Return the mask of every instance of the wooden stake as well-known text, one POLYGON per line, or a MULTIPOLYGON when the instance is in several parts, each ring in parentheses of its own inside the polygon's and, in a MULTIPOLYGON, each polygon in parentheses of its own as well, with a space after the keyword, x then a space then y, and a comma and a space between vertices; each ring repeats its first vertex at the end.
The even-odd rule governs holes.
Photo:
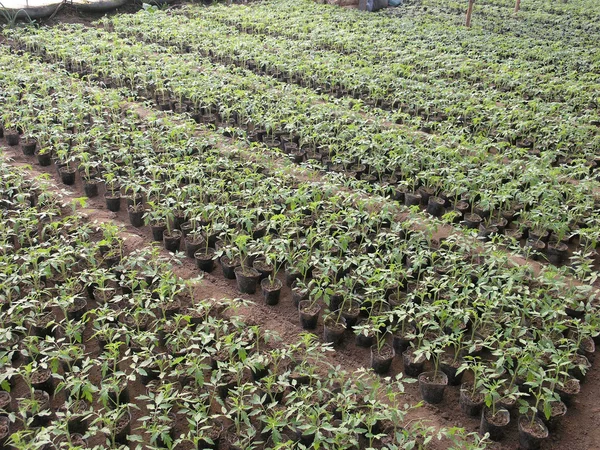
POLYGON ((515 8, 514 12, 516 13, 519 12, 520 8, 521 0, 516 0, 515 8))
POLYGON ((466 18, 465 26, 469 28, 471 27, 471 20, 473 8, 475 1, 476 0, 469 0, 468 8, 466 18))

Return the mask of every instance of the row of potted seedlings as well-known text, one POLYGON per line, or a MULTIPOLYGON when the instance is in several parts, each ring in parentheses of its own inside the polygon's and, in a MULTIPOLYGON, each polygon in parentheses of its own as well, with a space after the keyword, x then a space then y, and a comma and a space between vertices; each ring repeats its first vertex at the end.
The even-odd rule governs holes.
MULTIPOLYGON (((425 74, 418 80, 405 77, 407 61, 399 67, 396 61, 365 61, 362 54, 352 53, 348 55, 328 50, 314 51, 314 43, 309 39, 293 40, 280 36, 259 35, 255 36, 242 33, 223 23, 230 20, 227 8, 211 10, 209 18, 201 8, 190 8, 170 13, 121 17, 114 20, 105 19, 105 23, 120 33, 136 35, 146 41, 171 43, 186 51, 208 53, 252 70, 271 74, 285 81, 292 81, 340 96, 351 96, 393 111, 399 111, 409 115, 396 114, 395 119, 410 123, 410 115, 419 117, 413 124, 418 128, 428 131, 439 129, 448 135, 460 134, 468 139, 476 135, 481 146, 481 136, 489 137, 494 142, 509 140, 513 144, 519 143, 527 146, 539 142, 537 149, 555 148, 556 143, 539 134, 539 127, 547 126, 549 111, 554 111, 555 97, 546 102, 539 98, 534 111, 531 107, 528 97, 523 99, 522 92, 506 92, 495 85, 477 84, 475 91, 472 81, 447 80, 425 74), (515 132, 516 122, 537 124, 515 132), (224 41, 218 37, 224 34, 235 35, 235 39, 224 41), (499 110, 497 103, 511 105, 510 110, 499 110), (466 122, 465 111, 473 111, 466 122), (158 28, 154 25, 159 21, 164 27, 158 28)), ((590 96, 585 93, 587 84, 582 81, 581 91, 573 94, 554 88, 564 96, 569 96, 569 101, 563 101, 563 121, 570 120, 573 136, 578 136, 577 142, 587 142, 597 131, 587 118, 593 111, 589 110, 590 96)), ((573 158, 594 153, 579 144, 563 151, 573 158)), ((404 47, 404 51, 417 53, 413 58, 424 58, 413 48, 414 42, 404 47)), ((279 22, 280 28, 285 28, 287 20, 279 22)), ((566 145, 575 141, 564 136, 566 145)))
MULTIPOLYGON (((594 3, 587 3, 584 8, 575 7, 571 4, 550 5, 539 2, 532 2, 526 5, 519 5, 519 10, 517 14, 510 14, 514 9, 515 3, 499 1, 478 5, 476 16, 477 27, 488 33, 493 32, 508 36, 512 39, 525 36, 536 43, 536 47, 557 41, 561 41, 563 54, 566 47, 574 53, 568 54, 569 60, 580 52, 585 55, 584 49, 594 46, 598 38, 598 29, 597 22, 600 15, 594 3)), ((418 7, 412 8, 406 13, 418 16, 435 17, 446 23, 462 22, 465 11, 457 3, 450 1, 435 3, 425 2, 418 7)), ((557 59, 560 52, 557 47, 554 51, 535 59, 547 62, 556 71, 563 72, 569 69, 561 67, 557 59)), ((583 69, 589 69, 589 61, 585 56, 578 68, 583 69)), ((570 61, 569 67, 578 67, 574 61, 570 61)))
MULTIPOLYGON (((565 262, 568 256, 568 245, 578 233, 574 230, 583 227, 586 231, 586 224, 577 225, 573 228, 564 223, 541 224, 539 211, 523 211, 524 203, 507 209, 503 200, 499 205, 495 202, 500 198, 505 198, 505 192, 499 192, 497 198, 477 198, 478 205, 473 202, 460 203, 458 197, 452 199, 447 190, 438 186, 432 186, 427 182, 423 182, 418 179, 413 187, 416 198, 405 199, 406 193, 411 192, 406 187, 394 193, 398 200, 403 201, 408 205, 415 204, 423 204, 429 213, 435 216, 442 216, 447 208, 453 203, 459 215, 453 220, 460 220, 462 216, 471 213, 465 220, 467 226, 481 229, 481 238, 486 238, 493 233, 504 233, 505 229, 517 215, 522 224, 510 230, 510 236, 520 241, 528 239, 524 246, 533 249, 535 255, 544 254, 552 263, 559 264, 565 262), (546 231, 553 233, 551 244, 546 237, 546 231), (530 238, 529 232, 533 227, 533 232, 530 238)), ((226 61, 231 60, 231 54, 236 62, 238 50, 232 50, 232 44, 225 43, 217 37, 222 34, 217 26, 215 30, 210 29, 211 22, 202 22, 200 27, 196 22, 187 23, 182 27, 180 16, 171 17, 163 15, 160 19, 156 16, 141 15, 122 18, 104 23, 117 31, 145 36, 146 41, 156 42, 158 38, 164 42, 189 49, 194 45, 194 50, 208 51, 226 61), (178 24, 178 34, 172 33, 173 28, 164 26, 165 20, 170 20, 178 24), (155 20, 161 20, 162 27, 155 27, 155 20)), ((367 165, 362 171, 352 170, 361 164, 331 164, 330 169, 347 172, 355 176, 370 175, 367 165)), ((245 49, 239 63, 244 65, 255 64, 245 49)), ((278 52, 272 57, 277 60, 282 58, 282 52, 278 52)), ((496 176, 500 179, 506 179, 498 170, 496 176)), ((298 60, 295 56, 289 60, 295 64, 298 60)), ((565 194, 581 198, 578 193, 565 194)), ((319 157, 331 156, 330 151, 327 155, 320 154, 319 157)), ((255 48, 254 44, 248 43, 249 48, 255 48)), ((575 224, 576 220, 570 219, 570 224, 575 224)), ((308 79, 315 79, 308 74, 308 79)), ((560 201, 564 198, 559 193, 560 201)), ((548 203, 553 201, 547 198, 548 203)), ((262 55, 267 54, 261 50, 262 55)))
MULTIPOLYGON (((425 203, 434 215, 443 215, 446 207, 453 212, 449 220, 463 217, 465 226, 480 227, 484 239, 492 234, 502 233, 513 218, 520 218, 517 226, 509 227, 511 237, 540 253, 548 247, 546 240, 552 237, 551 249, 547 252, 549 259, 560 264, 568 258, 568 245, 579 245, 587 254, 587 247, 596 245, 592 239, 576 240, 583 233, 596 233, 595 217, 590 206, 595 201, 593 196, 586 195, 591 191, 592 180, 581 180, 576 184, 569 182, 570 176, 562 176, 560 166, 549 170, 531 160, 516 160, 509 164, 502 162, 493 164, 488 161, 480 173, 473 173, 467 178, 457 166, 454 175, 449 169, 445 177, 439 177, 434 170, 423 171, 423 162, 414 159, 406 153, 400 170, 373 169, 387 163, 379 160, 380 154, 369 165, 361 162, 372 161, 365 156, 353 157, 347 164, 340 160, 346 150, 334 150, 330 148, 316 150, 309 156, 319 158, 331 170, 349 173, 387 189, 388 194, 408 204, 425 203), (495 185, 492 191, 480 191, 481 182, 495 185), (552 188, 542 179, 550 175, 552 188), (520 181, 514 178, 519 175, 524 178, 520 181), (464 188, 457 189, 456 185, 466 185, 464 188)), ((195 120, 209 120, 209 115, 213 124, 218 117, 226 124, 231 120, 223 111, 217 116, 215 111, 195 120)), ((286 132, 277 134, 277 139, 267 138, 265 143, 273 147, 280 147, 286 132)), ((446 166, 451 159, 456 160, 456 151, 451 151, 443 158, 431 163, 446 166)), ((305 137, 301 134, 292 134, 290 144, 302 148, 305 137)), ((200 101, 199 92, 194 88, 195 93, 188 92, 175 95, 175 99, 184 99, 188 95, 200 101)), ((237 114, 238 125, 246 127, 248 120, 237 114)), ((57 48, 56 54, 63 54, 62 44, 47 43, 57 48)), ((230 94, 219 85, 219 91, 231 102, 230 94)), ((111 76, 120 79, 115 67, 111 66, 111 76)), ((264 141, 265 132, 251 131, 264 141)), ((114 47, 106 48, 101 43, 103 53, 110 53, 114 47)), ((246 88, 250 85, 247 80, 235 89, 246 88)), ((41 45, 40 36, 36 36, 34 47, 41 45)), ((104 59, 102 52, 89 59, 104 59)), ((138 50, 127 49, 133 59, 138 50)), ((129 81, 121 80, 118 84, 131 85, 129 81)), ((80 67, 84 62, 72 63, 73 67, 80 67)), ((80 57, 89 58, 81 50, 80 57)), ((71 41, 67 46, 77 46, 71 41)), ((211 93, 208 98, 214 98, 215 93, 211 93)), ((273 110, 281 111, 280 105, 273 110)), ((212 81, 203 85, 212 86, 212 81)), ((260 110, 262 119, 265 111, 260 110)), ((226 76, 226 71, 220 75, 226 76)))
MULTIPOLYGON (((403 389, 402 378, 379 380, 363 370, 350 374, 328 364, 323 355, 329 350, 307 335, 287 345, 280 345, 276 335, 233 316, 223 315, 224 309, 212 301, 195 298, 192 284, 178 278, 170 269, 172 260, 161 258, 157 248, 126 253, 116 225, 93 229, 79 218, 52 211, 44 200, 47 195, 44 186, 24 181, 22 173, 3 163, 0 167, 3 182, 2 249, 3 278, 1 287, 4 314, 1 319, 0 421, 1 445, 5 448, 126 448, 139 442, 151 448, 305 448, 311 445, 334 449, 347 448, 417 446, 430 439, 432 430, 419 422, 403 428, 408 410, 400 406, 403 389), (14 231, 31 228, 39 231, 30 241, 19 242, 14 231), (51 213, 55 220, 46 220, 45 212, 51 213)), ((462 434, 448 433, 459 448, 480 449, 479 440, 462 434)))
MULTIPOLYGON (((192 217, 179 217, 180 225, 174 226, 175 214, 170 215, 162 209, 166 227, 168 223, 173 229, 182 228, 185 219, 192 219, 198 226, 212 225, 213 231, 223 230, 214 236, 214 246, 208 232, 202 238, 207 248, 216 248, 219 238, 220 263, 237 259, 244 264, 237 276, 249 270, 249 258, 252 253, 264 258, 264 264, 280 270, 285 265, 289 282, 296 280, 296 300, 301 308, 299 313, 307 328, 314 324, 314 312, 327 304, 332 309, 327 319, 327 340, 336 340, 344 312, 361 312, 369 320, 357 328, 360 341, 363 334, 366 342, 375 340, 373 367, 384 372, 386 363, 379 356, 388 356, 396 350, 388 344, 384 329, 393 326, 411 329, 413 313, 435 318, 448 304, 457 305, 456 316, 420 323, 416 337, 406 341, 414 345, 413 353, 422 351, 426 333, 455 325, 459 333, 449 333, 458 342, 470 335, 470 339, 464 340, 481 351, 487 347, 514 342, 515 336, 496 336, 508 327, 498 327, 498 316, 483 315, 488 308, 474 301, 472 282, 509 279, 518 286, 506 301, 489 290, 489 300, 509 316, 502 322, 514 325, 508 329, 517 336, 529 332, 534 336, 541 325, 534 313, 542 305, 553 312, 548 320, 548 325, 567 330, 566 342, 586 342, 588 351, 593 350, 590 338, 597 334, 594 321, 594 303, 575 291, 569 293, 576 307, 569 313, 574 317, 563 322, 556 294, 542 285, 548 292, 533 304, 530 288, 539 286, 530 280, 527 269, 520 272, 509 269, 508 257, 492 259, 493 252, 485 253, 493 264, 482 264, 481 260, 464 259, 475 250, 468 238, 453 245, 434 248, 432 237, 434 229, 430 229, 426 233, 408 233, 407 223, 396 223, 392 213, 368 213, 369 203, 354 205, 357 199, 346 200, 318 190, 317 185, 289 188, 285 182, 250 171, 240 171, 240 164, 224 158, 218 159, 208 150, 204 158, 185 158, 187 148, 180 148, 180 153, 163 152, 140 154, 144 157, 135 160, 138 172, 123 169, 119 179, 129 183, 129 176, 139 180, 150 174, 167 173, 155 179, 166 184, 157 191, 193 205, 193 199, 200 200, 198 211, 203 213, 192 217), (439 296, 439 292, 452 292, 458 287, 464 295, 454 299, 439 296), (259 192, 271 198, 271 212, 259 192), (233 171, 240 185, 232 187, 233 171), (415 312, 406 312, 408 306, 416 308, 415 312), (396 289, 396 301, 389 301, 396 289), (587 326, 578 325, 583 317, 587 326), (215 178, 204 180, 205 173, 215 178), (209 200, 214 195, 218 201, 209 200)), ((176 136, 174 142, 151 133, 160 149, 190 141, 185 126, 170 134, 176 136)), ((179 209, 168 202, 157 201, 152 213, 161 212, 161 208, 179 209)), ((137 120, 119 110, 118 119, 127 128, 127 120, 137 120)), ((110 172, 105 175, 108 182, 118 176, 110 172)), ((547 274, 558 280, 558 273, 548 269, 547 274)), ((267 284, 277 284, 274 272, 267 284)), ((146 191, 146 197, 157 200, 146 191)), ((248 290, 242 282, 239 287, 248 290)))
MULTIPOLYGON (((283 38, 310 41, 315 49, 334 50, 341 54, 359 54, 361 59, 369 63, 400 61, 404 63, 403 76, 421 81, 428 81, 432 72, 437 78, 465 80, 475 85, 482 83, 484 87, 496 87, 500 90, 521 92, 525 98, 538 98, 550 101, 588 94, 571 92, 569 73, 579 70, 583 73, 593 71, 594 64, 588 48, 595 45, 592 30, 596 21, 591 17, 585 18, 583 9, 570 15, 569 19, 580 22, 574 30, 564 16, 558 19, 560 26, 535 23, 520 16, 512 22, 503 14, 501 26, 518 25, 522 34, 531 34, 536 37, 525 44, 522 39, 508 34, 490 33, 479 28, 464 30, 463 22, 465 10, 463 5, 456 4, 460 11, 459 23, 448 23, 443 15, 444 2, 407 5, 399 10, 402 17, 365 17, 352 10, 341 10, 311 2, 286 2, 285 8, 275 8, 270 1, 258 5, 210 8, 187 7, 184 13, 192 17, 203 16, 217 19, 247 32, 279 36, 283 38), (548 41, 556 41, 553 32, 558 32, 562 46, 549 47, 548 41), (366 40, 377 31, 386 38, 379 41, 366 40), (476 50, 465 55, 464 47, 465 43, 476 50), (396 33, 400 25, 412 32, 396 33), (502 59, 494 60, 489 56, 502 54, 502 59), (584 45, 577 41, 582 39, 591 41, 584 45), (559 29, 563 27, 569 28, 568 34, 559 29), (529 66, 529 71, 516 70, 529 66), (579 31, 583 27, 588 28, 586 33, 579 31), (460 54, 460 66, 455 62, 460 54)), ((530 4, 521 6, 543 15, 548 4, 538 5, 530 4)), ((493 17, 490 26, 499 27, 499 20, 493 17)), ((478 23, 485 19, 485 13, 478 12, 478 23)), ((585 79, 579 78, 577 83, 585 83, 585 79)), ((489 2, 476 8, 488 7, 489 2)))

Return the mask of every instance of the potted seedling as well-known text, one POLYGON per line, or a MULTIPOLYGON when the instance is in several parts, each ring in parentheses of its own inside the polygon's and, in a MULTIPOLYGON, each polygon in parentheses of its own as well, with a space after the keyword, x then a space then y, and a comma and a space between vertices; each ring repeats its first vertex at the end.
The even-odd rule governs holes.
POLYGON ((211 227, 207 225, 208 226, 203 227, 203 243, 202 248, 200 248, 194 253, 194 257, 197 268, 209 274, 214 269, 215 249, 210 246, 210 237, 209 235, 211 227))
POLYGON ((501 440, 504 435, 506 428, 510 421, 510 414, 508 410, 500 407, 498 403, 501 398, 501 394, 500 390, 503 384, 503 380, 484 377, 482 385, 482 392, 484 395, 485 406, 482 411, 480 427, 480 435, 484 435, 488 432, 490 439, 496 441, 501 440))
POLYGON ((244 234, 240 234, 234 241, 238 251, 240 260, 240 266, 235 268, 234 271, 238 287, 238 289, 241 293, 254 294, 257 286, 260 275, 260 273, 250 265, 249 252, 249 241, 252 239, 250 235, 244 234))
POLYGON ((169 212, 165 222, 166 228, 163 234, 163 240, 164 248, 168 251, 174 253, 178 252, 180 247, 182 234, 180 230, 175 227, 173 213, 169 212))
POLYGON ((104 194, 107 209, 112 212, 117 212, 120 210, 121 196, 120 188, 117 182, 116 177, 114 173, 105 173, 105 184, 106 190, 104 194))
POLYGON ((145 212, 142 192, 138 182, 130 185, 126 185, 125 189, 127 201, 129 219, 132 226, 139 228, 144 225, 144 218, 145 212), (130 192, 129 196, 126 192, 130 192))
POLYGON ((376 331, 375 333, 376 339, 376 344, 370 347, 371 361, 371 368, 378 374, 385 374, 389 372, 395 353, 393 346, 387 343, 387 337, 389 333, 384 319, 380 316, 376 316, 370 319, 376 331))
POLYGON ((317 297, 309 295, 309 299, 300 301, 298 304, 298 308, 301 326, 305 329, 310 330, 316 328, 321 307, 317 297))
POLYGON ((238 253, 237 248, 232 245, 225 245, 218 249, 215 255, 219 258, 220 265, 223 271, 223 275, 228 279, 235 279, 235 269, 241 265, 240 258, 238 253))
POLYGON ((467 370, 471 372, 473 378, 471 382, 461 384, 460 392, 459 404, 462 411, 467 415, 473 417, 480 417, 485 398, 482 390, 485 379, 483 375, 485 375, 486 367, 478 357, 466 356, 464 362, 458 370, 461 373, 467 370))
POLYGON ((154 202, 149 200, 148 203, 149 208, 145 211, 144 216, 143 215, 146 225, 150 226, 152 232, 153 240, 159 242, 163 242, 163 234, 167 227, 167 222, 166 218, 165 211, 154 202))
POLYGON ((442 337, 432 341, 424 340, 414 354, 417 358, 422 354, 427 360, 431 360, 433 364, 433 371, 424 372, 418 375, 419 387, 423 398, 426 402, 434 404, 439 403, 443 400, 444 390, 448 384, 448 378, 446 374, 439 369, 440 356, 444 352, 443 348, 446 340, 442 337))
MULTIPOLYGON (((533 405, 523 399, 519 408, 521 415, 518 422, 519 434, 519 441, 522 448, 528 450, 538 449, 540 445, 548 436, 548 429, 539 416, 539 410, 541 405, 548 396, 552 396, 552 392, 545 386, 546 380, 546 374, 544 368, 538 367, 535 373, 526 383, 531 389, 531 394, 533 398, 533 405)), ((549 418, 551 413, 550 404, 546 403, 544 414, 549 418)))
POLYGON ((279 302, 281 290, 283 285, 282 281, 277 277, 281 269, 285 263, 285 259, 279 256, 279 252, 285 251, 274 242, 273 245, 269 246, 269 252, 265 256, 265 260, 266 264, 272 267, 272 271, 268 276, 261 281, 261 286, 265 303, 268 305, 275 305, 279 302))
MULTIPOLYGON (((324 341, 333 344, 339 344, 342 340, 347 327, 346 320, 343 315, 343 302, 341 306, 337 311, 331 311, 323 317, 324 335, 324 341)), ((314 288, 311 294, 323 299, 326 304, 330 304, 330 295, 333 291, 328 287, 327 287, 316 290, 314 288)))

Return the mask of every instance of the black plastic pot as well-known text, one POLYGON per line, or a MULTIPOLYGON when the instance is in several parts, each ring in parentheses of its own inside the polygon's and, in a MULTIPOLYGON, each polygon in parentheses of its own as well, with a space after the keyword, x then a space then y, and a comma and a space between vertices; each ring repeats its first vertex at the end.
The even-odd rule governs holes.
POLYGON ((353 327, 358 321, 360 313, 360 305, 357 301, 353 300, 352 302, 347 302, 347 305, 342 305, 343 307, 342 311, 342 315, 346 322, 347 327, 353 327))
POLYGON ((127 207, 131 207, 135 205, 139 205, 143 204, 143 199, 144 201, 143 195, 140 193, 136 193, 138 194, 134 194, 125 196, 127 207))
MULTIPOLYGON (((37 412, 42 412, 47 410, 50 402, 50 396, 48 392, 41 390, 36 389, 34 393, 35 398, 38 402, 38 407, 37 412)), ((51 418, 48 415, 32 414, 32 411, 27 410, 27 416, 32 418, 31 427, 35 428, 40 427, 46 426, 51 418)))
POLYGON ((384 374, 388 373, 391 367, 395 353, 394 348, 388 344, 384 344, 380 350, 376 344, 371 346, 370 350, 371 358, 371 367, 375 373, 380 374, 384 374))
POLYGON ((456 364, 452 361, 447 361, 443 359, 440 362, 440 369, 447 375, 448 379, 448 385, 452 386, 456 386, 460 384, 462 379, 463 372, 457 373, 460 364, 458 363, 462 360, 458 360, 456 364))
POLYGON ((253 262, 253 268, 257 270, 260 274, 260 278, 262 282, 262 280, 267 278, 272 275, 274 270, 273 266, 267 264, 264 259, 259 259, 253 262))
POLYGON ((546 254, 549 262, 555 265, 559 265, 565 262, 568 258, 568 246, 560 241, 556 243, 550 243, 547 245, 546 254))
POLYGON ((151 226, 151 229, 154 241, 161 242, 163 241, 163 236, 164 232, 166 229, 166 225, 164 224, 156 224, 151 226))
POLYGON ((543 410, 543 405, 539 405, 541 406, 538 412, 538 416, 544 423, 548 429, 548 431, 553 431, 557 429, 560 422, 567 412, 567 406, 561 401, 553 401, 552 404, 551 413, 549 418, 547 418, 543 410))
POLYGON ((197 444, 197 450, 215 450, 219 448, 219 444, 221 436, 223 432, 224 428, 223 423, 215 421, 205 433, 210 440, 206 439, 200 439, 197 444))
POLYGON ((582 355, 575 354, 573 358, 573 362, 575 366, 568 370, 569 375, 577 379, 581 382, 584 381, 586 375, 589 370, 592 366, 588 358, 582 355))
POLYGON ((139 204, 135 206, 129 206, 128 211, 129 219, 132 226, 139 228, 144 225, 144 221, 143 217, 145 212, 143 204, 139 204))
POLYGON ((215 250, 211 248, 206 249, 202 249, 197 251, 194 256, 197 268, 207 273, 213 272, 215 266, 214 261, 214 256, 215 250))
POLYGON ((579 381, 575 378, 570 378, 562 385, 556 387, 556 391, 559 395, 561 400, 568 406, 572 406, 574 402, 576 397, 580 391, 580 385, 579 381))
POLYGON ((122 418, 118 419, 116 426, 115 433, 115 441, 120 444, 124 445, 128 445, 128 440, 127 436, 131 433, 131 416, 129 412, 126 412, 122 418))
POLYGON ((308 299, 309 295, 309 293, 308 289, 304 288, 294 285, 291 290, 292 296, 292 302, 296 308, 298 308, 301 301, 304 300, 308 299))
POLYGON ((480 416, 484 403, 484 396, 481 394, 475 394, 475 396, 471 396, 472 390, 473 389, 472 384, 467 383, 463 383, 460 388, 459 405, 462 412, 471 417, 476 417, 480 416))
POLYGON ((10 434, 10 422, 8 416, 0 416, 0 450, 12 448, 5 444, 10 434))
POLYGON ((437 404, 442 402, 445 390, 448 383, 448 378, 446 374, 440 370, 436 373, 432 371, 421 373, 418 378, 420 391, 424 401, 431 404, 437 404))
POLYGON ((472 229, 478 229, 482 221, 482 219, 479 215, 472 213, 468 214, 465 214, 464 219, 464 224, 467 228, 472 229))
POLYGON ((98 181, 94 179, 84 179, 83 183, 84 193, 86 197, 91 198, 98 196, 98 181))
POLYGON ((534 450, 539 449, 542 442, 547 438, 549 433, 547 428, 543 421, 536 417, 533 418, 533 425, 532 422, 531 417, 521 416, 518 421, 519 439, 520 448, 524 450, 534 450))
POLYGON ((51 165, 51 154, 47 152, 45 153, 40 153, 38 152, 36 156, 37 156, 38 164, 43 167, 46 167, 51 165))
POLYGON ((173 217, 173 228, 179 230, 181 229, 181 225, 186 222, 186 218, 184 213, 180 211, 175 211, 173 217))
POLYGON ((546 244, 543 241, 539 240, 527 239, 525 244, 525 248, 528 252, 531 259, 536 260, 536 261, 543 257, 546 248, 546 244))
POLYGON ((235 279, 236 277, 235 272, 235 268, 240 267, 240 262, 238 258, 235 258, 232 260, 225 256, 221 256, 219 260, 221 265, 224 277, 228 279, 235 279))
POLYGON ((410 347, 410 343, 414 340, 414 337, 411 337, 411 334, 415 333, 416 329, 412 326, 406 327, 404 332, 399 331, 393 335, 393 345, 395 350, 397 354, 402 354, 410 347))
POLYGON ((59 172, 61 180, 65 185, 74 185, 75 181, 76 169, 68 167, 69 166, 64 166, 59 169, 59 172))
POLYGON ((340 316, 338 321, 337 319, 338 313, 334 313, 325 317, 324 318, 324 332, 323 334, 324 338, 324 342, 329 343, 336 345, 342 342, 346 329, 346 323, 344 318, 340 316))
POLYGON ((402 353, 402 355, 404 370, 405 375, 412 377, 417 377, 423 372, 425 361, 425 357, 421 355, 421 356, 415 359, 413 349, 411 348, 402 353))
POLYGON ((478 239, 483 242, 490 242, 494 234, 495 235, 499 234, 499 229, 494 225, 493 225, 486 227, 482 224, 481 224, 479 228, 478 239))
MULTIPOLYGON (((12 410, 11 405, 12 398, 10 394, 8 392, 4 391, 0 391, 0 411, 3 411, 0 413, 0 417, 4 417, 6 414, 12 410)), ((0 439, 0 443, 1 445, 1 441, 0 439)))
POLYGON ((256 290, 260 276, 260 272, 253 268, 249 267, 245 267, 239 266, 234 269, 234 271, 237 283, 238 289, 241 293, 254 294, 256 290))
POLYGON ((47 311, 42 316, 38 316, 37 321, 33 325, 33 330, 36 335, 41 337, 52 336, 54 335, 54 325, 56 322, 56 317, 52 311, 47 311))
POLYGON ((497 409, 494 416, 491 415, 491 410, 487 408, 483 408, 481 416, 481 420, 479 432, 482 436, 489 432, 489 438, 494 441, 499 441, 504 437, 505 430, 510 422, 510 413, 505 409, 497 409))
POLYGON ((183 236, 184 238, 188 236, 194 229, 194 226, 192 222, 191 221, 187 221, 182 224, 180 228, 183 234, 183 236))
POLYGON ((112 193, 114 192, 107 191, 104 195, 107 209, 112 212, 117 212, 120 210, 121 198, 120 194, 117 192, 112 193))
POLYGON ((21 147, 22 151, 25 156, 33 156, 35 153, 36 148, 37 144, 37 141, 33 139, 26 140, 28 141, 23 142, 21 147))
POLYGON ((4 136, 8 145, 11 146, 15 146, 19 144, 20 136, 17 130, 5 130, 4 132, 4 136))
POLYGON ((321 310, 321 307, 314 303, 307 300, 304 300, 299 303, 298 307, 301 325, 303 329, 315 329, 317 325, 319 314, 321 310))
POLYGON ((280 299, 280 295, 282 287, 282 282, 277 278, 273 280, 273 284, 267 277, 261 281, 261 286, 264 300, 266 304, 272 306, 278 304, 280 299))
POLYGON ((445 201, 439 197, 433 196, 429 196, 426 211, 430 214, 435 217, 440 217, 444 214, 445 208, 445 201))
MULTIPOLYGON (((368 330, 366 334, 363 332, 356 334, 355 340, 355 344, 360 347, 366 348, 370 348, 371 346, 375 344, 375 338, 376 338, 375 334, 372 330, 368 330)), ((363 319, 362 321, 358 321, 356 325, 360 325, 364 323, 368 322, 363 319)))
POLYGON ((69 320, 81 320, 81 319, 86 311, 87 307, 87 302, 84 298, 76 297, 73 302, 73 303, 67 310, 67 316, 69 320))
POLYGON ((421 203, 422 198, 420 194, 416 193, 412 193, 406 192, 404 198, 404 203, 407 207, 408 206, 420 205, 421 203))
POLYGON ((72 409, 71 411, 72 415, 71 418, 68 422, 68 429, 70 433, 79 434, 85 434, 88 430, 89 426, 88 419, 86 416, 86 412, 88 409, 88 402, 80 400, 71 405, 72 409))
POLYGON ((195 253, 206 245, 201 238, 197 237, 193 238, 194 237, 187 235, 184 240, 186 255, 190 258, 195 258, 195 253))
POLYGON ((291 287, 295 281, 301 278, 302 276, 300 272, 294 270, 290 270, 286 269, 285 274, 285 284, 289 287, 291 287))
POLYGON ((179 250, 182 233, 181 231, 174 229, 169 232, 165 231, 163 234, 163 240, 164 248, 170 252, 176 252, 179 250))

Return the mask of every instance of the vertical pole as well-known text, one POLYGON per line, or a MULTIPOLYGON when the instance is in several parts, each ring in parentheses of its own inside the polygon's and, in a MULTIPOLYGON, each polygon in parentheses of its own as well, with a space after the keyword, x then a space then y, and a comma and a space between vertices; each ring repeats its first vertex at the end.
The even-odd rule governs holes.
POLYGON ((516 13, 519 12, 520 8, 521 0, 516 0, 515 8, 514 12, 516 13))
POLYGON ((471 27, 471 20, 473 8, 475 1, 476 0, 469 0, 468 8, 466 18, 465 26, 469 28, 471 27))

